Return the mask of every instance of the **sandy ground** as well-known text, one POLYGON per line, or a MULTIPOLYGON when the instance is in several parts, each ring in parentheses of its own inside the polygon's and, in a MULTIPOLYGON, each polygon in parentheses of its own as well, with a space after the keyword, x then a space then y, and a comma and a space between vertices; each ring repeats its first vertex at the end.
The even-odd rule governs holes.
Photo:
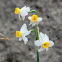
MULTIPOLYGON (((20 29, 23 24, 26 23, 28 27, 29 30, 33 28, 32 27, 31 24, 29 27, 29 22, 26 16, 26 20, 25 21, 21 20, 21 22, 18 18, 18 15, 15 15, 14 12, 15 8, 17 7, 21 8, 26 5, 27 6, 29 6, 32 10, 34 9, 38 12, 38 16, 43 17, 43 21, 39 23, 40 32, 43 32, 45 35, 45 33, 49 36, 51 40, 55 41, 55 43, 54 47, 50 48, 48 52, 44 52, 46 51, 40 53, 40 62, 62 62, 62 0, 0 0, 0 33, 4 34, 5 36, 11 38, 11 40, 0 40, 0 62, 36 62, 36 48, 34 44, 35 37, 35 33, 33 32, 28 36, 27 36, 29 40, 27 44, 28 45, 24 45, 23 41, 19 42, 15 35, 15 32, 20 29)), ((31 15, 33 14, 28 14, 31 15)))

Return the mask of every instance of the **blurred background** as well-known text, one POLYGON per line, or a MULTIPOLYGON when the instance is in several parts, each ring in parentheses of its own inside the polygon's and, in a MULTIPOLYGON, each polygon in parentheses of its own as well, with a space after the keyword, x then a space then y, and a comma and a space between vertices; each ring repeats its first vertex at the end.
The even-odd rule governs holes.
MULTIPOLYGON (((21 26, 25 23, 27 24, 29 31, 30 29, 34 29, 34 27, 32 28, 31 24, 30 26, 29 24, 29 20, 27 19, 28 15, 26 18, 26 20, 25 21, 21 20, 20 21, 17 14, 16 16, 14 12, 16 7, 22 8, 24 5, 25 7, 25 5, 30 7, 32 11, 33 9, 36 10, 38 12, 38 16, 43 17, 43 21, 41 23, 40 21, 39 28, 40 32, 43 32, 44 34, 46 33, 50 38, 52 40, 56 43, 55 44, 52 48, 50 48, 48 52, 46 52, 44 51, 39 54, 40 56, 40 62, 62 62, 62 0, 0 0, 0 33, 4 34, 6 37, 11 38, 11 40, 0 40, 0 62, 36 62, 36 48, 34 44, 35 37, 35 33, 33 32, 28 36, 27 36, 29 40, 27 44, 25 45, 23 41, 19 42, 20 41, 16 38, 15 33, 16 31, 20 30, 21 26)), ((31 15, 33 14, 28 14, 31 15)))

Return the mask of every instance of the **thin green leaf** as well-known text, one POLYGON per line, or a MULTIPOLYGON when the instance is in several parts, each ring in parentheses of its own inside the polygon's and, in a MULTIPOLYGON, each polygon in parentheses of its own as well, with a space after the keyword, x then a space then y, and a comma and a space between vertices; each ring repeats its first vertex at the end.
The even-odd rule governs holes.
POLYGON ((36 30, 31 30, 31 32, 35 31, 36 30))

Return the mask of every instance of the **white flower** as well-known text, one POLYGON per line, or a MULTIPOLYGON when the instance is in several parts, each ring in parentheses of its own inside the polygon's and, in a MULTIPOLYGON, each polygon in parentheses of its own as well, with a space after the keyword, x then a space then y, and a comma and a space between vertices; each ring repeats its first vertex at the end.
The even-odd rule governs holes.
POLYGON ((40 52, 45 50, 45 48, 47 52, 50 46, 51 48, 54 44, 54 42, 48 39, 50 38, 45 34, 44 35, 41 31, 39 35, 39 40, 37 40, 33 43, 37 46, 41 46, 39 50, 38 51, 40 52))
POLYGON ((30 24, 32 24, 32 26, 35 26, 35 24, 39 24, 40 20, 41 22, 43 18, 42 17, 38 17, 38 16, 34 14, 34 15, 28 17, 29 21, 30 19, 30 24))
POLYGON ((20 30, 21 31, 16 31, 16 37, 20 38, 19 39, 20 42, 23 38, 24 43, 26 44, 28 40, 26 36, 25 38, 25 36, 29 35, 31 31, 28 31, 26 24, 23 24, 20 30))
POLYGON ((30 12, 30 8, 25 6, 23 8, 19 9, 20 8, 15 8, 15 14, 19 14, 19 18, 21 21, 21 16, 24 21, 25 17, 26 15, 27 17, 29 10, 30 12))

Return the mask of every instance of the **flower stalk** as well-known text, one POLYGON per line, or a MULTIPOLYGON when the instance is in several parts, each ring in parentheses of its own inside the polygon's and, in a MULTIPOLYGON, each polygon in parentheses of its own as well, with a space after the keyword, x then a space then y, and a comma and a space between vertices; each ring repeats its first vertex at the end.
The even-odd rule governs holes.
MULTIPOLYGON (((35 28, 36 40, 39 40, 39 28, 37 24, 36 23, 35 28)), ((39 53, 37 49, 37 62, 39 62, 39 53)))
POLYGON ((32 11, 28 11, 30 12, 28 13, 35 12, 36 16, 37 14, 38 13, 34 10, 30 10, 32 11))
POLYGON ((37 49, 37 62, 39 62, 39 53, 37 49))

